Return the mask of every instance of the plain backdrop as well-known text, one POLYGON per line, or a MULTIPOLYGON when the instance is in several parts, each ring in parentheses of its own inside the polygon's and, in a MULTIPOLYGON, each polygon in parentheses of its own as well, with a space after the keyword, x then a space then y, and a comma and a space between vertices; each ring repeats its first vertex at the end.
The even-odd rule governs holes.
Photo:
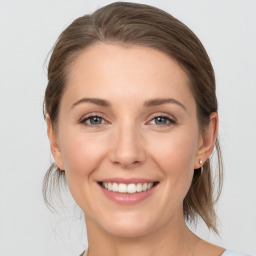
MULTIPOLYGON (((0 0, 0 256, 78 256, 87 245, 85 226, 81 212, 67 196, 65 200, 65 206, 61 207, 58 214, 51 213, 44 204, 41 191, 42 180, 50 162, 50 153, 45 124, 42 113, 43 95, 47 83, 45 59, 61 31, 76 18, 113 1, 94 0, 54 1, 47 0, 37 1, 0 0)), ((209 1, 203 0, 155 0, 147 1, 143 0, 137 2, 150 4, 167 11, 190 27, 200 39, 208 52, 216 72, 217 90, 219 101, 220 127, 219 131, 224 159, 225 172, 224 189, 217 208, 220 221, 220 238, 208 232, 204 225, 199 225, 196 231, 202 237, 227 248, 245 252, 256 256, 256 169, 255 165, 256 153, 256 12, 256 1, 244 0, 209 1)))

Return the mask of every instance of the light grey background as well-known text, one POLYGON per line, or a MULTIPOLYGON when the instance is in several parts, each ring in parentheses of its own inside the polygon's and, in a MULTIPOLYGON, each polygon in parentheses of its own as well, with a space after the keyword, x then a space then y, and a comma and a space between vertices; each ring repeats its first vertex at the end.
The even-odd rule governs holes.
MULTIPOLYGON (((42 114, 43 95, 47 83, 44 62, 47 55, 61 31, 74 19, 113 1, 93 0, 59 1, 8 1, 0 0, 0 256, 52 256, 61 255, 65 256, 78 255, 87 245, 84 225, 78 208, 74 207, 72 201, 66 199, 67 207, 60 210, 60 214, 53 214, 48 211, 42 200, 41 187, 43 176, 50 163, 50 152, 46 132, 46 127, 42 114)), ((138 2, 154 5, 167 11, 188 25, 200 38, 209 54, 216 72, 220 119, 220 132, 225 168, 225 180, 223 193, 218 205, 218 211, 220 222, 220 238, 211 235, 202 224, 196 231, 202 237, 227 248, 245 252, 256 255, 256 169, 255 165, 256 153, 256 17, 256 1, 244 0, 211 1, 199 0, 189 1, 179 0, 155 0, 147 1, 143 0, 138 2)))

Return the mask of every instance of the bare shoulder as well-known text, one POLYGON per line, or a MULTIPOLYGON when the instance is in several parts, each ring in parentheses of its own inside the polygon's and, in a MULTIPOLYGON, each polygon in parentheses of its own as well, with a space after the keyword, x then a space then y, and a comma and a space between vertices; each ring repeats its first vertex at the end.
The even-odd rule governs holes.
POLYGON ((224 252, 225 250, 226 249, 221 247, 210 243, 204 240, 200 239, 196 246, 195 255, 200 256, 221 256, 224 252))

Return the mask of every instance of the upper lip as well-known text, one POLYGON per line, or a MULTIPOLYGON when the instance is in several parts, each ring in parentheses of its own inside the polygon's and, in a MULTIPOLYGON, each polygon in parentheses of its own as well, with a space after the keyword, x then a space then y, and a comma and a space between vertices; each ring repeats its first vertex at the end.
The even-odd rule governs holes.
POLYGON ((101 182, 105 182, 116 183, 131 184, 136 183, 134 184, 139 183, 153 183, 158 182, 158 180, 154 180, 141 178, 126 178, 117 177, 113 178, 109 178, 98 181, 101 182))

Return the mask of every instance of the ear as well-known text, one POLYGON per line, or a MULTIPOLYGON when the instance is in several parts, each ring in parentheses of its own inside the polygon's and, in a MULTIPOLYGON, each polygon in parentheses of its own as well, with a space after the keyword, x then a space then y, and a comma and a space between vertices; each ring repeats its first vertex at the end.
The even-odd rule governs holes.
POLYGON ((59 146, 58 137, 55 130, 53 128, 51 120, 49 114, 46 115, 47 127, 47 133, 49 140, 50 144, 51 152, 56 164, 59 168, 59 169, 64 170, 64 166, 62 156, 62 154, 59 146))
POLYGON ((216 112, 212 112, 210 116, 210 121, 208 126, 200 137, 198 150, 196 155, 194 165, 194 169, 197 169, 201 167, 204 163, 210 156, 214 148, 216 138, 218 130, 218 115, 216 112), (202 160, 202 164, 199 163, 200 160, 202 160))

